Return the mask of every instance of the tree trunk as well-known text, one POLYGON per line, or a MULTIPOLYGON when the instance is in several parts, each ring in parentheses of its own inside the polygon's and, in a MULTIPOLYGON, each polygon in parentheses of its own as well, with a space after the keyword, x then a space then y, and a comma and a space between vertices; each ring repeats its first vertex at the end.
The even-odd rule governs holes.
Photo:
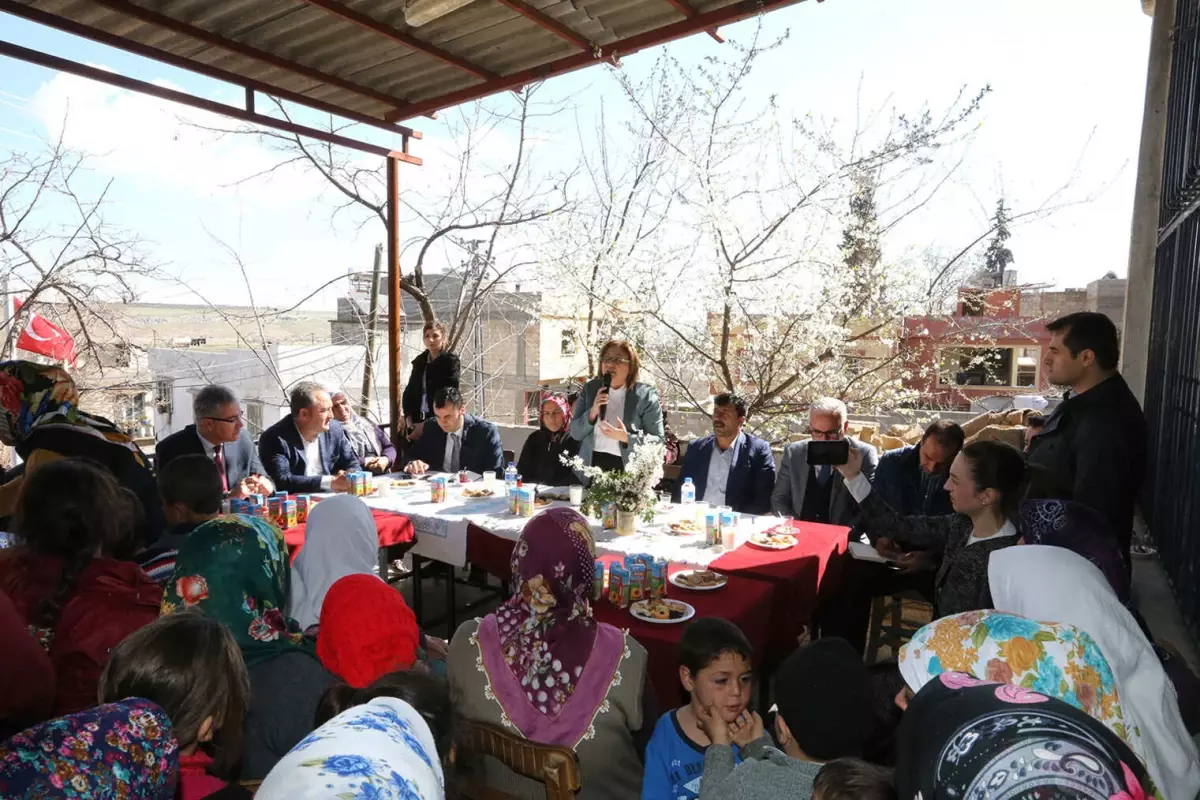
POLYGON ((359 413, 364 416, 368 416, 371 404, 371 398, 373 386, 373 372, 376 336, 379 312, 379 287, 382 274, 383 248, 381 244, 375 246, 373 270, 368 312, 368 324, 366 332, 363 378, 361 390, 361 397, 359 413))

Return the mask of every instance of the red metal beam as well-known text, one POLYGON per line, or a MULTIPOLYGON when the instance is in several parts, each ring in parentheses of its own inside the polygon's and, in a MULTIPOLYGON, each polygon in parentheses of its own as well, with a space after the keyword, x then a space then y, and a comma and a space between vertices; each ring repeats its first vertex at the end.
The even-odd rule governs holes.
POLYGON ((279 69, 303 76, 319 83, 337 87, 397 108, 405 106, 403 101, 388 94, 286 59, 269 52, 232 40, 125 0, 91 0, 96 4, 104 6, 125 15, 175 32, 212 46, 269 64, 279 69))
POLYGON ((477 66, 466 59, 454 55, 432 44, 420 40, 372 17, 350 8, 335 0, 303 0, 307 3, 351 23, 372 31, 408 48, 425 54, 457 68, 470 73, 483 80, 490 80, 500 77, 497 73, 477 66))
POLYGON ((419 166, 423 160, 404 152, 407 148, 397 151, 329 132, 255 113, 245 109, 227 105, 55 56, 0 40, 0 55, 6 56, 56 70, 207 111, 364 152, 419 166))
POLYGON ((201 62, 180 56, 54 15, 13 0, 0 0, 0 11, 35 22, 39 24, 182 69, 302 105, 356 122, 417 139, 423 138, 421 132, 322 101, 201 62))
POLYGON ((496 0, 501 4, 534 22, 541 27, 553 33, 562 39, 571 43, 580 49, 591 52, 594 44, 563 24, 534 7, 520 0, 496 0))
POLYGON ((731 5, 698 14, 693 17, 606 45, 596 53, 589 51, 562 58, 544 65, 509 74, 499 79, 409 104, 384 116, 390 121, 411 118, 480 98, 484 96, 580 69, 603 60, 630 55, 641 50, 679 39, 698 32, 736 22, 769 11, 793 5, 804 0, 742 0, 731 5))
MULTIPOLYGON (((689 4, 686 0, 667 0, 667 2, 681 12, 689 19, 695 17, 698 13, 696 9, 689 4)), ((720 35, 716 28, 711 28, 706 31, 716 42, 724 44, 724 39, 720 35)))

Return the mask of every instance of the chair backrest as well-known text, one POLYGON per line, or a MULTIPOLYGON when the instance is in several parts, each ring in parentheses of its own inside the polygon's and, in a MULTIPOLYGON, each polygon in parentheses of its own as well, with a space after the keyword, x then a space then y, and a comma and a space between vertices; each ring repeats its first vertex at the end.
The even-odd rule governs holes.
MULTIPOLYGON (((480 722, 466 722, 464 740, 471 754, 492 756, 516 773, 541 783, 545 786, 547 800, 571 800, 581 788, 581 776, 578 758, 573 749, 563 746, 539 744, 527 740, 498 726, 480 722)), ((488 800, 506 795, 467 782, 461 793, 471 800, 488 800)))
POLYGON ((516 459, 515 450, 505 449, 503 452, 503 463, 505 467, 510 463, 515 463, 516 459))

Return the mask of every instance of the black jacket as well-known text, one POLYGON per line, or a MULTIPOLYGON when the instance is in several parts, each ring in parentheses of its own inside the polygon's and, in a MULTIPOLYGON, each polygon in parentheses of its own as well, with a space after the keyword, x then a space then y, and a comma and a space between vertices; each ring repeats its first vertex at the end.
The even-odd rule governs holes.
POLYGON ((517 465, 517 469, 524 483, 546 484, 553 486, 568 486, 577 482, 573 469, 561 463, 560 456, 564 454, 571 458, 578 454, 580 443, 572 438, 564 430, 557 441, 552 441, 550 432, 542 426, 528 437, 521 451, 517 465))
POLYGON ((1042 431, 1031 443, 1028 462, 1038 468, 1035 479, 1040 485, 1034 487, 1041 497, 1075 501, 1091 507, 1102 515, 1110 525, 1127 557, 1132 535, 1134 511, 1144 481, 1146 458, 1146 423, 1141 407, 1121 376, 1114 375, 1087 391, 1063 401, 1046 422, 1042 431))
POLYGON ((412 369, 402 396, 403 415, 415 424, 427 418, 422 409, 422 394, 424 390, 427 395, 431 410, 435 395, 441 388, 448 387, 460 388, 460 361, 458 356, 451 352, 443 352, 436 358, 429 360, 429 351, 425 350, 411 362, 412 369))

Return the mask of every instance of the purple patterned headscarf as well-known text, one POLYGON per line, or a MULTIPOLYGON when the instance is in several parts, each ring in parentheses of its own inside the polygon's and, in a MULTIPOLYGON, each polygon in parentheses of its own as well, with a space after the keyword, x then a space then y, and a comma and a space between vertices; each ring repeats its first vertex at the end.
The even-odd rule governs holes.
POLYGON ((1071 550, 1094 564, 1104 575, 1118 597, 1124 602, 1130 598, 1130 582, 1118 542, 1104 517, 1088 506, 1072 501, 1043 499, 1025 501, 1020 507, 1024 544, 1055 546, 1071 550))

